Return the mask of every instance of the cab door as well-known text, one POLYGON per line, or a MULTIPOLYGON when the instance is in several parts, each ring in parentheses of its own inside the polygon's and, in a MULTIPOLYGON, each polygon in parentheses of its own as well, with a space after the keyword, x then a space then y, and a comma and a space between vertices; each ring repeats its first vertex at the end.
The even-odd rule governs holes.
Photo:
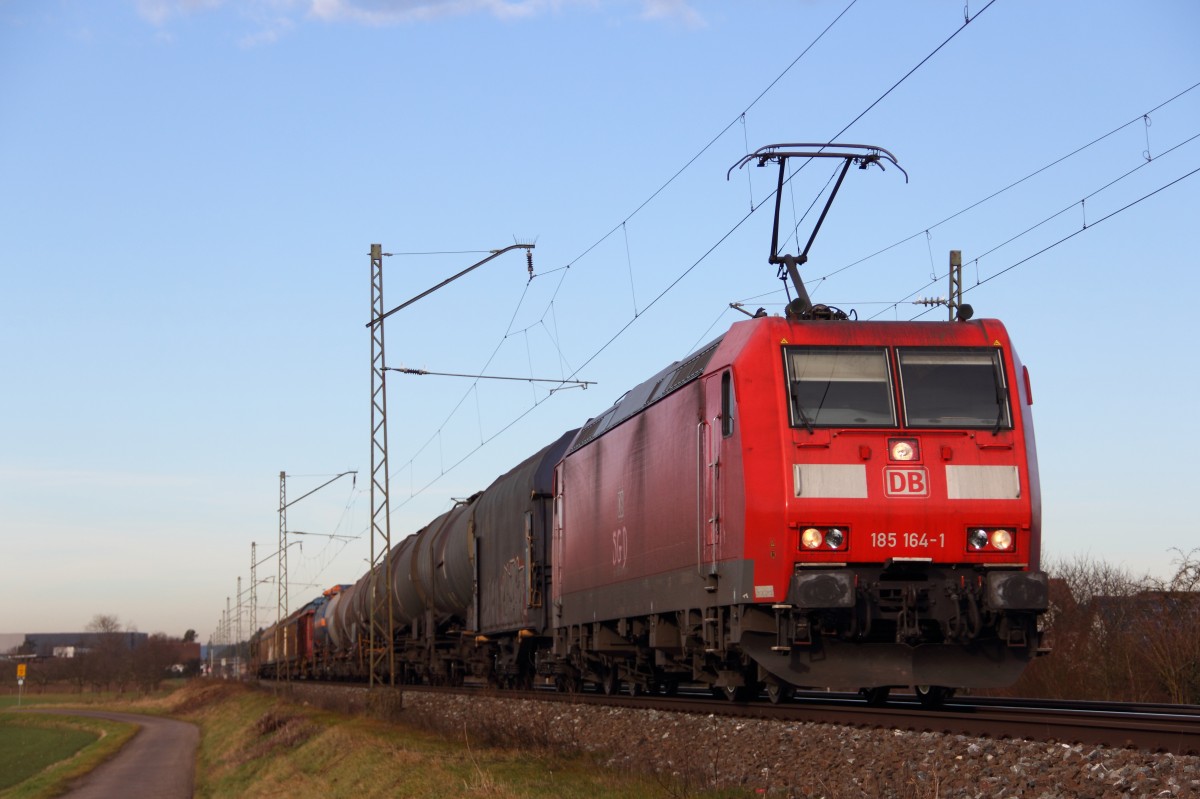
POLYGON ((559 626, 562 602, 562 576, 566 572, 564 563, 565 551, 564 526, 565 522, 564 465, 561 461, 555 466, 553 482, 553 501, 551 525, 551 537, 550 570, 553 577, 550 582, 551 586, 552 614, 551 623, 555 626, 559 626))
POLYGON ((733 429, 733 393, 731 371, 727 369, 705 378, 702 395, 701 418, 697 430, 697 448, 699 460, 699 472, 697 549, 698 572, 706 578, 716 576, 722 552, 725 505, 724 470, 733 429))

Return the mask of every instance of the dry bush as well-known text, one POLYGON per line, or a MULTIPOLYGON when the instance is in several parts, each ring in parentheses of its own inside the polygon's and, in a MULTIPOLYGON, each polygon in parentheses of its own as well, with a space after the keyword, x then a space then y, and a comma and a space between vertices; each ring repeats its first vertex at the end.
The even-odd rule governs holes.
POLYGON ((222 702, 235 695, 247 691, 245 687, 238 683, 219 680, 208 680, 192 679, 180 690, 168 696, 170 711, 175 714, 184 715, 203 709, 208 706, 222 702))
POLYGON ((276 707, 264 713, 254 724, 252 730, 258 738, 257 742, 240 750, 233 764, 235 766, 261 758, 266 757, 279 750, 294 748, 303 744, 319 731, 318 726, 303 716, 287 713, 276 707))
POLYGON ((1048 561, 1045 567, 1051 578, 1051 607, 1042 621, 1053 653, 1034 662, 1015 686, 1003 694, 1033 697, 1124 701, 1192 703, 1200 701, 1200 637, 1195 635, 1200 619, 1200 550, 1177 551, 1174 577, 1164 580, 1149 576, 1135 577, 1123 568, 1085 556, 1062 562, 1048 561))

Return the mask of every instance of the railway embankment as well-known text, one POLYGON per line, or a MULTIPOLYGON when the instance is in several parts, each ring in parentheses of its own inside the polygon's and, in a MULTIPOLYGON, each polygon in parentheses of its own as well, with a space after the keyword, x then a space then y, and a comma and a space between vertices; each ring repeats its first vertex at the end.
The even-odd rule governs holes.
POLYGON ((593 757, 556 748, 525 746, 518 738, 486 743, 464 727, 439 731, 425 726, 398 701, 393 705, 356 691, 345 692, 338 711, 317 697, 338 695, 337 689, 313 685, 314 694, 255 688, 241 683, 196 680, 148 709, 197 724, 202 732, 196 767, 196 797, 287 797, 291 799, 367 799, 371 797, 420 797, 424 799, 482 796, 504 799, 567 797, 610 799, 668 799, 679 794, 655 776, 604 769, 593 757))
POLYGON ((477 746, 511 746, 519 742, 530 749, 585 756, 613 773, 644 773, 679 795, 696 796, 728 791, 747 796, 923 799, 927 797, 1200 797, 1200 757, 1117 747, 1006 737, 990 737, 870 727, 625 708, 578 702, 544 702, 479 695, 417 691, 381 692, 369 701, 361 691, 348 700, 338 687, 299 684, 293 688, 295 698, 316 704, 376 703, 365 711, 389 715, 452 740, 469 740, 477 746))

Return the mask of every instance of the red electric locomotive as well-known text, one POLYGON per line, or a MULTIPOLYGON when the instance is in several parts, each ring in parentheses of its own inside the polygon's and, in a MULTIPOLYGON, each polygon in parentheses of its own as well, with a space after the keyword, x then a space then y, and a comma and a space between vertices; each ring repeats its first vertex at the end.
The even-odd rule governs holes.
MULTIPOLYGON (((791 273, 799 297, 785 318, 758 317, 736 324, 721 338, 643 383, 582 429, 556 470, 552 557, 555 665, 565 684, 588 679, 614 691, 624 681, 635 690, 700 680, 734 698, 764 687, 776 701, 796 687, 858 689, 880 702, 894 686, 915 686, 922 700, 935 705, 958 688, 1010 685, 1039 650, 1038 616, 1047 606, 1046 575, 1040 571, 1040 499, 1028 377, 1001 323, 994 320, 942 322, 850 322, 839 311, 811 306, 796 268, 807 256, 777 256, 774 240, 771 260, 791 273)), ((784 144, 749 156, 780 162, 780 189, 786 157, 831 155, 864 166, 892 156, 873 147, 869 155, 798 151, 784 144)))
POLYGON ((764 682, 773 696, 794 686, 866 689, 881 700, 890 686, 926 686, 931 702, 951 688, 1010 685, 1038 649, 1037 614, 1046 608, 1046 579, 1039 567, 1040 503, 1027 374, 999 321, 887 323, 800 321, 765 317, 737 323, 721 339, 643 384, 582 430, 557 469, 552 571, 557 651, 582 676, 612 688, 619 679, 648 688, 665 680, 702 680, 735 694, 764 682))

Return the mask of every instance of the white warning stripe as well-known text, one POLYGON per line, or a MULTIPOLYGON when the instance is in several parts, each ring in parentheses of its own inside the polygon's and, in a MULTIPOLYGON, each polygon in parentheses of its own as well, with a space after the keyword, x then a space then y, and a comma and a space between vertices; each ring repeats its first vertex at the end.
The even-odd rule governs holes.
POLYGON ((811 498, 867 498, 866 467, 861 464, 794 464, 794 489, 796 497, 811 498))
POLYGON ((946 465, 947 489, 948 499, 1018 499, 1020 495, 1019 473, 1016 466, 966 465, 946 465))

